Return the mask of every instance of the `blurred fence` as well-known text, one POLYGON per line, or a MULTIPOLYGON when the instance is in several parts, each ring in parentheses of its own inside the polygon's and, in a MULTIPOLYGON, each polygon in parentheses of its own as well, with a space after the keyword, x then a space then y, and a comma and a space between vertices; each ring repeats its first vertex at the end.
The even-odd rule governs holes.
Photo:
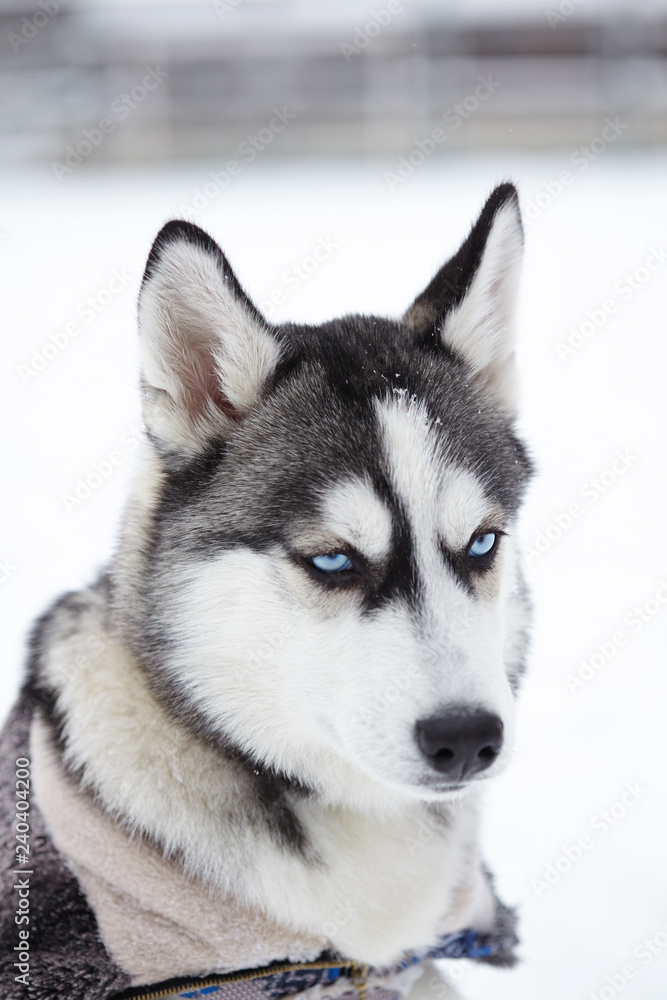
POLYGON ((282 153, 367 154, 401 153, 417 142, 445 141, 429 138, 435 129, 446 133, 447 148, 491 146, 545 147, 591 141, 607 118, 626 124, 623 143, 657 144, 667 139, 667 11, 664 4, 618 8, 612 3, 592 6, 593 0, 559 0, 524 11, 500 4, 475 13, 473 5, 403 0, 380 0, 373 6, 341 0, 215 0, 184 3, 119 3, 6 0, 0 4, 0 108, 0 154, 5 162, 62 161, 68 148, 96 160, 134 160, 234 156, 241 144, 282 153))

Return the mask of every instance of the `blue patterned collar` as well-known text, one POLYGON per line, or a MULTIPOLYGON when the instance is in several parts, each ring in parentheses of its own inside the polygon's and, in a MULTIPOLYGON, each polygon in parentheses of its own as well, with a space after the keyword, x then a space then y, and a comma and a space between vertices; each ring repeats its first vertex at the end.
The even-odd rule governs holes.
POLYGON ((143 987, 132 988, 116 995, 112 1000, 198 1000, 205 997, 211 1000, 229 1000, 235 985, 254 984, 257 994, 269 1000, 278 1000, 301 993, 317 985, 328 985, 342 977, 347 977, 357 988, 360 1000, 365 1000, 367 977, 396 973, 425 960, 442 958, 453 959, 463 958, 500 965, 512 965, 516 960, 513 952, 517 941, 513 926, 494 933, 482 934, 470 929, 444 935, 436 945, 422 952, 407 955, 405 959, 387 969, 377 969, 344 960, 327 952, 313 962, 295 963, 275 963, 266 967, 198 978, 171 980, 143 987))

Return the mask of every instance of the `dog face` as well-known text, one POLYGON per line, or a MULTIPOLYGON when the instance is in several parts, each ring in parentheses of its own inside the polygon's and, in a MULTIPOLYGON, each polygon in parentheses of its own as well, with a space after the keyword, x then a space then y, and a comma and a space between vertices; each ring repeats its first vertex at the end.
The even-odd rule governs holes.
POLYGON ((144 411, 150 444, 123 543, 142 553, 136 592, 145 595, 131 610, 136 647, 157 692, 187 724, 257 763, 339 798, 362 803, 371 789, 426 799, 445 799, 500 770, 511 752, 514 691, 520 669, 523 607, 512 529, 531 466, 513 430, 511 317, 523 238, 515 189, 505 184, 493 193, 464 244, 399 321, 353 316, 317 327, 268 325, 244 294, 220 249, 202 231, 185 222, 170 223, 160 232, 149 257, 140 300, 144 411))

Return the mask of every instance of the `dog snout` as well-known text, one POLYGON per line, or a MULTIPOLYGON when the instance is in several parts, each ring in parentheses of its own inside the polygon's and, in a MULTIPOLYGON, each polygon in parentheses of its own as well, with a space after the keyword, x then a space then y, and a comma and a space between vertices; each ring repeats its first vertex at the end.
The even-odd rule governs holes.
POLYGON ((503 722, 497 715, 485 712, 452 712, 426 720, 420 720, 416 725, 416 740, 424 756, 435 771, 446 776, 453 782, 463 781, 491 766, 500 752, 503 741, 503 722))

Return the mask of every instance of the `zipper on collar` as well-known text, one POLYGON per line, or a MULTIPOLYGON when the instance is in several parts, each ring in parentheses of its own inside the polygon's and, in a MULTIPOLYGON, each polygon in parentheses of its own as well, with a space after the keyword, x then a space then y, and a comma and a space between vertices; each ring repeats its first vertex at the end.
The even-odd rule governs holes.
POLYGON ((322 970, 335 968, 347 971, 357 990, 360 1000, 366 1000, 368 967, 357 962, 340 960, 339 961, 295 963, 275 966, 244 972, 237 972, 203 977, 196 981, 185 982, 180 985, 163 988, 137 987, 137 993, 118 995, 124 1000, 165 1000, 170 997, 177 997, 181 994, 212 986, 217 986, 230 983, 249 981, 292 971, 322 970))
POLYGON ((357 963, 352 963, 352 973, 354 985, 357 989, 359 997, 359 1000, 366 1000, 367 986, 367 979, 369 968, 369 964, 361 965, 357 963))

